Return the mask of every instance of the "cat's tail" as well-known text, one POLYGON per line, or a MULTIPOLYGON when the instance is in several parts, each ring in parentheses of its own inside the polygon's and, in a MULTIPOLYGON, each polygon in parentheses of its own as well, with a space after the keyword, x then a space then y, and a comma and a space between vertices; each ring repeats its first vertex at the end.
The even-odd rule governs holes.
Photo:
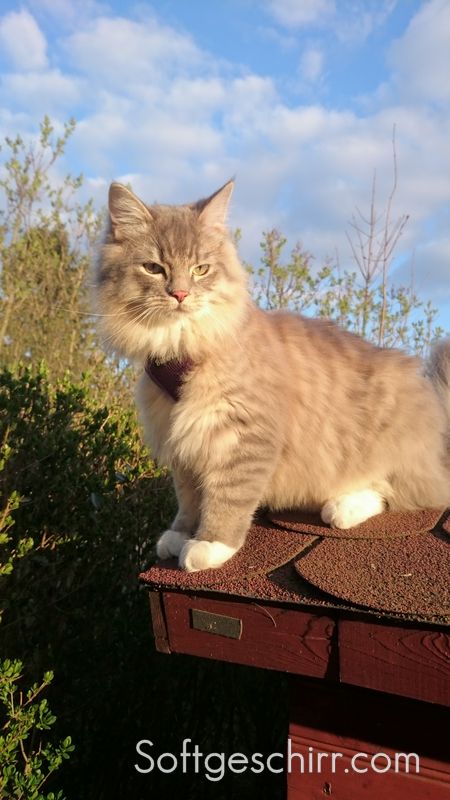
POLYGON ((447 413, 449 424, 449 432, 450 430, 450 337, 438 341, 432 346, 430 354, 425 366, 425 374, 430 378, 439 397, 447 413))

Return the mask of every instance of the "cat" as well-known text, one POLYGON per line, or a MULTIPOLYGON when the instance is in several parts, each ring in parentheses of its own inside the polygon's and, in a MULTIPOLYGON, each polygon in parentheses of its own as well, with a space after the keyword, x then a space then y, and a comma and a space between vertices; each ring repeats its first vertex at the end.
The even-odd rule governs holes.
POLYGON ((172 468, 179 510, 171 525, 160 537, 156 547, 160 559, 177 556, 181 567, 189 571, 220 567, 242 546, 257 507, 279 509, 304 507, 320 510, 323 522, 345 530, 385 510, 445 507, 450 504, 450 469, 447 436, 450 429, 450 340, 438 345, 429 364, 427 377, 419 361, 397 350, 379 348, 327 320, 306 318, 286 311, 268 312, 257 307, 250 298, 245 274, 226 228, 227 210, 233 187, 232 180, 208 198, 186 206, 146 205, 124 186, 113 182, 109 194, 109 227, 97 265, 96 290, 104 334, 113 350, 137 363, 142 369, 136 396, 144 433, 153 454, 172 468))

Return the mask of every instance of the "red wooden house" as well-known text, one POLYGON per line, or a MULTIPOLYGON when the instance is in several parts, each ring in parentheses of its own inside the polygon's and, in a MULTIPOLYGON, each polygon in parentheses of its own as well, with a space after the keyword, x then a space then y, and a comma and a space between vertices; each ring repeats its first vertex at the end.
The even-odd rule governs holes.
POLYGON ((165 653, 180 652, 291 673, 290 719, 285 764, 288 799, 316 800, 329 796, 341 800, 378 800, 382 796, 415 800, 448 800, 450 789, 450 514, 439 509, 411 513, 386 513, 348 531, 335 531, 324 525, 317 516, 297 513, 273 514, 253 525, 245 547, 220 569, 188 574, 178 569, 175 562, 161 562, 140 576, 149 590, 156 648, 165 653))

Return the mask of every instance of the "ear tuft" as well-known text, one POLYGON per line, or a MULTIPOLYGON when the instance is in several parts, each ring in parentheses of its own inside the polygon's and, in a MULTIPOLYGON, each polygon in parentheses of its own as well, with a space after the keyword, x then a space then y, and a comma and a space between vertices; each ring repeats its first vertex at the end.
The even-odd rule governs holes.
POLYGON ((229 204, 234 185, 234 179, 229 181, 216 192, 208 198, 198 203, 196 207, 200 210, 199 219, 207 225, 222 228, 225 226, 229 204))
POLYGON ((149 209, 138 199, 134 193, 125 186, 119 183, 113 182, 110 187, 109 192, 109 211, 111 222, 113 238, 118 241, 138 230, 142 230, 152 219, 149 209))

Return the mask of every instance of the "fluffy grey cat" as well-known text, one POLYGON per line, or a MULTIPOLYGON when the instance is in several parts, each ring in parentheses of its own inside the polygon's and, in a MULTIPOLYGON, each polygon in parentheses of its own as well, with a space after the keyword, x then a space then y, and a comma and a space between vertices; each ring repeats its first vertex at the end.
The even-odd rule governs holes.
POLYGON ((328 322, 284 312, 266 312, 256 307, 248 294, 246 276, 224 225, 233 183, 228 183, 208 199, 182 206, 145 205, 123 185, 112 183, 109 196, 110 227, 98 263, 96 286, 105 335, 113 349, 142 366, 136 397, 147 441, 156 457, 172 467, 179 508, 171 527, 161 535, 157 547, 159 557, 178 556, 180 565, 190 571, 220 566, 242 546, 255 511, 261 504, 275 509, 305 507, 321 510, 322 520, 337 528, 351 528, 388 507, 399 510, 450 505, 450 470, 447 443, 449 426, 450 342, 442 343, 434 352, 425 377, 421 363, 398 351, 378 348, 328 322))

